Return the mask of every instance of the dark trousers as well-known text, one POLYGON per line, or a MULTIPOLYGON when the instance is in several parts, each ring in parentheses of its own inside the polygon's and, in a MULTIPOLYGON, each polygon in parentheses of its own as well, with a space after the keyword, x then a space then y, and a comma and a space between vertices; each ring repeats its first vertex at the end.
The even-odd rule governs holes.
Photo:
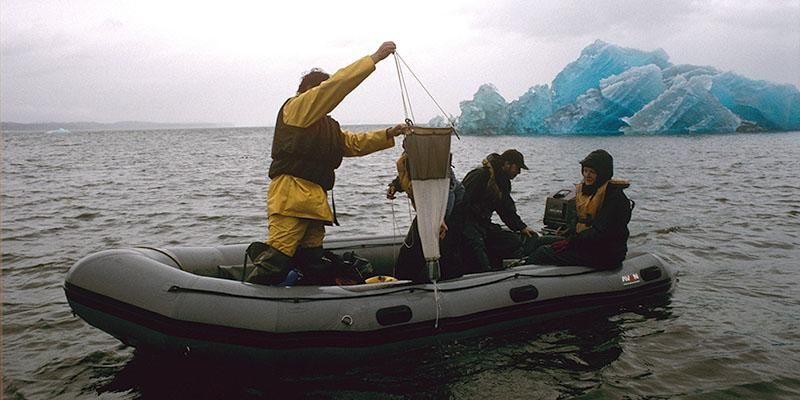
POLYGON ((537 248, 529 258, 529 262, 533 264, 540 265, 573 266, 585 266, 596 269, 602 269, 602 270, 619 268, 622 262, 608 262, 599 257, 589 257, 585 255, 580 255, 574 246, 570 246, 558 252, 549 245, 544 245, 537 248))
MULTIPOLYGON (((399 252, 395 265, 395 276, 399 279, 408 279, 418 283, 430 282, 417 225, 417 219, 414 218, 399 252)), ((455 235, 451 232, 442 240, 440 240, 440 249, 441 257, 439 261, 440 267, 441 280, 456 278, 462 275, 461 269, 455 253, 455 235)))
POLYGON ((484 272, 492 270, 502 269, 502 259, 515 259, 524 257, 530 249, 536 248, 536 238, 523 238, 519 233, 503 230, 498 224, 485 224, 466 222, 462 227, 460 244, 464 273, 471 273, 484 272))
POLYGON ((563 266, 578 265, 578 260, 576 252, 572 249, 565 249, 558 252, 549 245, 543 245, 536 249, 529 258, 530 263, 538 265, 552 265, 563 266))

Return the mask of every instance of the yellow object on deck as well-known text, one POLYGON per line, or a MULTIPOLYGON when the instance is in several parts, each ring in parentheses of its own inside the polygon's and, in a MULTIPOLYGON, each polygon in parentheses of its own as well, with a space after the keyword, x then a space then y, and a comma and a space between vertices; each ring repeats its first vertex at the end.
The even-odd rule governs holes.
POLYGON ((370 284, 378 283, 389 282, 397 281, 397 278, 391 276, 379 275, 378 276, 374 276, 369 278, 365 280, 365 283, 370 284))

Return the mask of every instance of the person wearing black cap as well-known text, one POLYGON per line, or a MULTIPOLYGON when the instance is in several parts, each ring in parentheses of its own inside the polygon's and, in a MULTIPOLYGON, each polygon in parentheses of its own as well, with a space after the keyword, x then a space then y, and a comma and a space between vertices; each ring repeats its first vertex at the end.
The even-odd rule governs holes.
POLYGON ((535 264, 552 265, 580 265, 600 269, 611 269, 620 267, 627 253, 628 225, 634 204, 622 191, 630 185, 628 181, 613 179, 613 157, 605 150, 599 149, 592 152, 580 162, 583 179, 576 187, 576 194, 566 239, 538 248, 528 260, 535 264))
POLYGON ((482 162, 482 166, 467 173, 463 180, 464 194, 460 203, 456 205, 447 223, 451 230, 458 233, 463 273, 482 272, 501 268, 503 258, 520 258, 523 244, 529 238, 538 238, 537 234, 523 222, 517 213, 515 203, 511 195, 511 181, 524 169, 528 169, 520 152, 510 148, 501 154, 492 153, 482 162), (512 232, 502 230, 500 226, 491 222, 492 215, 496 211, 500 218, 512 232))

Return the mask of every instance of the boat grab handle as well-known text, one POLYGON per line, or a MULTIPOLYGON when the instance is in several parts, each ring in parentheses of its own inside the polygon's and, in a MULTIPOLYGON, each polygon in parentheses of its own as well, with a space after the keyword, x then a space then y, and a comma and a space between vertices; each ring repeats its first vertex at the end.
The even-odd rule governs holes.
POLYGON ((164 255, 174 262, 175 264, 180 270, 185 271, 185 269, 181 264, 176 257, 165 250, 152 247, 142 246, 138 246, 137 248, 145 249, 155 251, 164 255))

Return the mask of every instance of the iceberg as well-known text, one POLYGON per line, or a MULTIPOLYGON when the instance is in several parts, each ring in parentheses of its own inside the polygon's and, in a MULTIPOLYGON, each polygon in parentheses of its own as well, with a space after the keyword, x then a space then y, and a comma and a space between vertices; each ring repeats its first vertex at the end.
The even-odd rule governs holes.
POLYGON ((547 85, 538 85, 531 88, 517 100, 511 102, 508 108, 508 122, 507 131, 512 133, 521 134, 527 134, 542 133, 546 131, 544 119, 553 112, 552 93, 547 85))
POLYGON ((792 85, 782 85, 760 80, 749 79, 730 72, 726 72, 713 77, 711 91, 723 105, 744 119, 768 130, 800 130, 800 91, 792 85))
POLYGON ((599 89, 590 89, 585 93, 580 95, 576 101, 563 107, 545 119, 548 133, 559 134, 579 133, 584 134, 601 134, 620 133, 620 128, 627 124, 619 118, 626 114, 626 110, 613 102, 603 97, 599 89))
POLYGON ((662 49, 658 49, 652 52, 646 52, 639 50, 621 47, 598 40, 581 51, 580 57, 575 61, 567 65, 556 77, 552 82, 553 102, 557 108, 575 101, 577 97, 591 88, 596 88, 601 80, 621 73, 632 67, 654 64, 663 69, 671 66, 667 53, 662 49))
POLYGON ((632 68, 620 74, 601 80, 599 85, 602 96, 627 111, 624 116, 631 116, 660 95, 666 88, 663 81, 662 70, 657 66, 653 64, 632 68))
POLYGON ((695 76, 706 75, 714 76, 720 73, 720 71, 710 66, 698 66, 685 64, 668 67, 662 71, 664 83, 667 87, 671 86, 674 80, 678 76, 682 76, 687 80, 688 80, 695 76))
POLYGON ((561 108, 551 115, 545 118, 546 132, 556 134, 567 134, 571 133, 588 134, 621 134, 620 128, 627 126, 623 118, 631 116, 660 95, 665 89, 660 68, 652 63, 645 66, 632 68, 618 75, 614 75, 600 81, 599 88, 592 88, 580 96, 573 102, 561 108))
POLYGON ((573 103, 563 107, 545 119, 546 131, 552 134, 568 134, 572 133, 589 134, 620 134, 620 128, 627 125, 619 118, 626 114, 626 110, 613 102, 603 97, 599 89, 590 89, 573 103))
POLYGON ((556 76, 551 85, 535 85, 519 98, 508 103, 491 83, 481 86, 471 101, 461 101, 457 127, 461 133, 483 135, 510 134, 533 135, 540 134, 703 133, 744 131, 748 132, 800 130, 800 92, 795 86, 750 79, 731 72, 723 72, 713 67, 684 64, 673 65, 662 48, 651 52, 625 48, 597 40, 582 51, 578 59, 570 63, 556 76))
POLYGON ((676 76, 670 88, 630 118, 623 118, 629 126, 623 128, 624 133, 697 133, 734 132, 741 122, 740 118, 720 103, 711 93, 712 77, 704 74, 687 79, 682 76, 676 76))
POLYGON ((508 116, 507 102, 498 92, 494 85, 490 84, 484 84, 478 90, 471 101, 463 101, 460 103, 461 115, 458 120, 457 129, 460 133, 467 134, 498 135, 506 133, 506 128, 508 116))
POLYGON ((430 119, 426 125, 428 127, 440 128, 447 127, 451 127, 450 123, 447 118, 441 115, 437 115, 430 119))

